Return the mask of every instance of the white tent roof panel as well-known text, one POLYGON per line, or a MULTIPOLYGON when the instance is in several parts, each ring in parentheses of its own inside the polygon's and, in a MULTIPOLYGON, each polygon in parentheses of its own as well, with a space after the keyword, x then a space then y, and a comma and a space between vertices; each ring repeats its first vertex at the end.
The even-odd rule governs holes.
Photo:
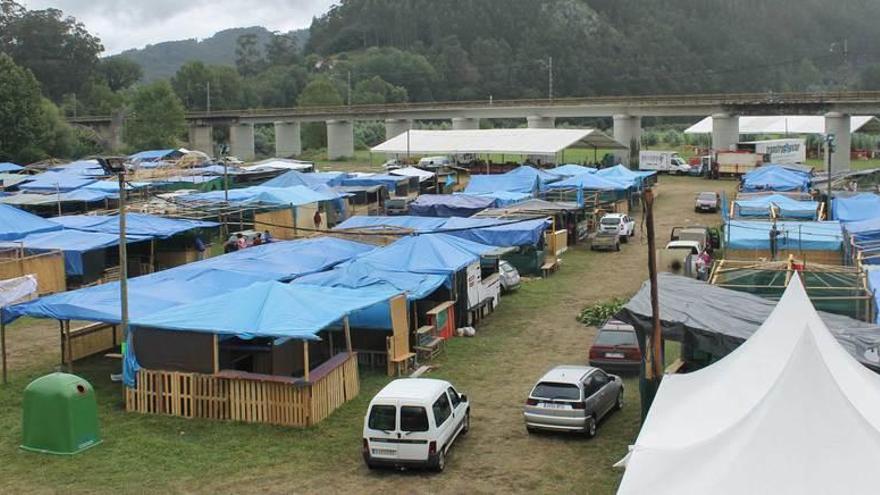
MULTIPOLYGON (((825 134, 825 118, 821 116, 739 116, 739 123, 740 134, 825 134)), ((851 116, 851 132, 864 132, 875 133, 880 132, 880 120, 873 116, 851 116)), ((685 130, 685 134, 708 134, 712 132, 713 119, 710 115, 697 123, 685 130)))
POLYGON ((374 147, 371 151, 381 153, 422 155, 431 153, 442 154, 466 154, 499 153, 529 155, 550 155, 572 147, 594 147, 606 149, 626 149, 626 147, 609 136, 595 129, 540 129, 519 128, 513 129, 461 130, 413 130, 405 132, 374 147))
POLYGON ((733 353, 708 367, 690 374, 665 376, 634 447, 626 458, 626 470, 618 494, 689 494, 796 493, 805 495, 835 493, 877 493, 876 482, 870 475, 880 460, 880 377, 853 359, 833 337, 812 306, 798 278, 794 279, 762 327, 733 353))

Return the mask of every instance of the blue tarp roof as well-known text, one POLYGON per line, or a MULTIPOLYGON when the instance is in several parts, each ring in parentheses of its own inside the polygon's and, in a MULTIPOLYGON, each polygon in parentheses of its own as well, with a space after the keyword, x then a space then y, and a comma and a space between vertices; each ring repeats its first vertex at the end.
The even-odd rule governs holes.
POLYGON ((175 149, 165 149, 163 150, 151 150, 143 151, 130 155, 129 159, 133 161, 149 161, 160 160, 178 151, 175 149))
POLYGON ((778 211, 781 218, 811 219, 815 220, 818 214, 819 203, 814 201, 799 201, 783 195, 777 194, 773 194, 765 196, 757 197, 752 199, 735 201, 735 209, 738 215, 744 217, 771 217, 770 210, 771 206, 775 207, 778 211))
POLYGON ((13 240, 21 238, 29 234, 61 230, 61 226, 40 217, 8 205, 0 204, 0 240, 13 240))
POLYGON ((551 221, 545 219, 538 219, 520 220, 489 218, 450 218, 444 225, 442 231, 456 230, 447 234, 482 244, 493 246, 513 247, 518 246, 536 245, 543 240, 544 234, 551 221))
POLYGON ((46 192, 50 193, 57 192, 68 192, 83 187, 96 181, 95 178, 68 173, 58 172, 47 172, 33 176, 28 182, 17 185, 19 189, 26 192, 46 192))
MULTIPOLYGON (((272 280, 287 281, 303 275, 319 272, 372 250, 373 246, 330 237, 271 243, 138 277, 129 280, 129 310, 132 318, 139 318, 177 305, 223 293, 261 281, 272 280)), ((32 301, 3 308, 4 319, 8 322, 21 316, 120 323, 118 281, 48 296, 32 301)))
POLYGON ((616 165, 609 168, 599 170, 595 173, 603 178, 631 185, 638 188, 641 186, 645 178, 656 174, 656 171, 633 171, 622 165, 616 165))
POLYGON ((603 177, 596 174, 580 174, 548 185, 548 189, 578 189, 608 191, 625 191, 632 187, 631 182, 622 182, 616 179, 608 177, 603 177))
POLYGON ((234 335, 246 338, 258 336, 267 337, 318 340, 317 333, 340 320, 352 312, 388 300, 388 294, 337 288, 281 283, 273 281, 256 283, 244 288, 171 308, 161 312, 132 319, 132 324, 140 327, 234 335))
POLYGON ((410 229, 416 232, 433 232, 442 228, 447 219, 443 218, 424 217, 414 216, 352 216, 337 226, 333 229, 380 229, 383 227, 395 227, 399 228, 410 229))
POLYGON ((24 167, 11 162, 0 162, 0 172, 16 172, 22 170, 24 167))
POLYGON ((261 184, 267 187, 288 187, 298 185, 310 187, 321 185, 327 185, 332 186, 341 185, 343 180, 349 175, 343 172, 305 173, 294 170, 292 170, 261 184))
MULTIPOLYGON (((162 238, 167 238, 186 231, 202 228, 211 228, 221 226, 216 222, 170 218, 138 213, 127 213, 126 218, 126 234, 162 238)), ((73 215, 54 218, 50 221, 60 224, 66 228, 92 232, 98 232, 119 235, 119 217, 104 215, 73 215)))
POLYGON ((408 181, 409 177, 404 177, 385 174, 374 174, 370 175, 355 177, 347 177, 342 180, 340 186, 354 186, 367 187, 380 185, 385 186, 388 191, 392 193, 396 192, 397 184, 403 181, 408 181))
MULTIPOLYGON (((783 234, 777 238, 779 250, 837 250, 841 248, 843 238, 839 222, 835 221, 813 222, 779 221, 776 228, 783 234)), ((751 221, 731 220, 728 225, 729 230, 727 247, 733 249, 769 250, 769 234, 772 224, 768 221, 751 221)))
MULTIPOLYGON (((333 195, 327 192, 319 192, 304 186, 293 186, 284 188, 260 186, 253 186, 245 188, 228 190, 228 203, 247 204, 290 205, 297 206, 324 201, 331 201, 339 198, 339 195, 333 195)), ((225 198, 224 191, 214 191, 202 193, 192 194, 179 197, 178 200, 187 202, 224 202, 225 198)))
POLYGON ((534 176, 501 174, 503 175, 472 175, 469 180, 464 192, 468 194, 476 194, 495 193, 501 191, 529 194, 533 194, 539 190, 539 183, 538 178, 534 176))
POLYGON ((49 169, 48 172, 53 173, 62 173, 67 175, 71 175, 93 177, 107 176, 105 172, 99 163, 95 160, 80 160, 64 164, 55 166, 49 169))
POLYGON ((874 218, 880 218, 880 195, 872 193, 862 193, 851 196, 843 197, 834 197, 832 201, 832 218, 844 222, 851 222, 871 219, 874 218))
MULTIPOLYGON (((471 196, 475 196, 491 198, 495 200, 495 207, 504 207, 527 200, 533 197, 532 193, 525 193, 505 191, 496 191, 494 192, 475 194, 477 195, 471 194, 471 196)), ((458 195, 462 193, 454 193, 458 195)))
POLYGON ((598 169, 574 164, 564 164, 547 170, 548 173, 564 177, 571 177, 584 174, 596 173, 598 169))
POLYGON ((742 179, 742 188, 743 192, 776 191, 786 192, 793 191, 808 191, 810 186, 811 180, 809 174, 800 172, 779 166, 771 165, 766 165, 755 169, 745 174, 742 179))
MULTIPOLYGON (((67 275, 84 275, 83 254, 87 252, 110 247, 118 245, 119 235, 115 235, 66 229, 32 234, 16 240, 0 243, 0 246, 8 247, 19 246, 29 250, 51 250, 55 249, 63 251, 65 263, 65 271, 67 275)), ((144 237, 131 235, 127 237, 129 243, 148 240, 144 237)))
POLYGON ((423 194, 410 204, 409 208, 411 215, 430 217, 468 217, 496 204, 496 199, 491 197, 462 194, 451 195, 447 194, 423 194))
POLYGON ((845 228, 848 233, 860 241, 871 241, 880 240, 880 217, 877 217, 859 221, 846 223, 845 228))
POLYGON ((379 268, 390 271, 435 274, 443 275, 450 277, 455 273, 473 263, 478 262, 481 255, 486 254, 496 249, 495 247, 476 243, 446 234, 427 234, 423 235, 405 237, 381 249, 376 250, 358 258, 358 262, 364 262, 379 268))
POLYGON ((538 180, 540 185, 543 185, 560 180, 559 176, 537 168, 527 165, 522 165, 502 175, 512 177, 519 177, 534 178, 538 180))

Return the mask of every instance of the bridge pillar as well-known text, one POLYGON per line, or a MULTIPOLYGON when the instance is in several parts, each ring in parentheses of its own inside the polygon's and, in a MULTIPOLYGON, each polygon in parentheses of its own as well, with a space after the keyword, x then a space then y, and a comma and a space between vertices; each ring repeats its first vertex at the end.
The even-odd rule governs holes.
POLYGON ((254 125, 250 123, 238 123, 230 126, 230 154, 244 161, 253 161, 255 157, 254 136, 254 125))
POLYGON ((555 117, 531 116, 527 117, 528 128, 555 128, 555 117))
POLYGON ((386 119, 385 123, 386 141, 412 129, 413 121, 405 119, 386 119))
POLYGON ((452 128, 455 130, 474 130, 480 128, 480 119, 476 118, 460 117, 452 118, 452 128))
POLYGON ((301 124, 297 121, 292 121, 286 122, 280 121, 274 123, 276 156, 287 158, 302 154, 301 131, 301 124))
POLYGON ((328 160, 333 160, 350 157, 354 156, 354 147, 353 124, 351 121, 339 120, 330 120, 326 122, 327 128, 327 154, 328 160))
MULTIPOLYGON (((851 147, 851 119, 849 115, 834 112, 825 114, 825 126, 826 134, 834 134, 836 145, 835 150, 831 155, 831 166, 832 172, 845 171, 850 169, 851 147)), ((827 164, 822 167, 825 171, 827 164)))
POLYGON ((193 125, 189 127, 189 146, 191 149, 203 152, 210 156, 214 156, 213 131, 213 127, 208 125, 193 125))
POLYGON ((641 129, 641 117, 637 116, 623 115, 615 115, 613 118, 613 136, 615 140, 628 147, 628 149, 614 151, 615 159, 619 159, 622 164, 630 168, 638 163, 638 158, 640 149, 641 129))
POLYGON ((712 116, 712 149, 716 151, 728 151, 734 149, 739 140, 739 120, 738 116, 732 116, 728 114, 716 114, 712 116))

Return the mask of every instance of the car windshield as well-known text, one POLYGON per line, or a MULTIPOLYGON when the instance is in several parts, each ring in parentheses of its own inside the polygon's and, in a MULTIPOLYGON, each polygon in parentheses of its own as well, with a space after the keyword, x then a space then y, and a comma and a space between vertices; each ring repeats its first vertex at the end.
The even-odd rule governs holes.
POLYGON ((426 410, 424 407, 412 406, 401 406, 400 430, 406 432, 419 432, 428 431, 429 428, 426 410))
POLYGON ((368 422, 368 427, 374 430, 393 431, 395 430, 396 412, 396 407, 392 405, 374 405, 370 411, 368 422))
POLYGON ((633 346, 637 345, 635 331, 618 331, 602 330, 598 335, 595 342, 595 345, 604 346, 633 346))
POLYGON ((601 223, 605 225, 618 225, 620 221, 619 218, 610 218, 606 217, 601 219, 601 223))
POLYGON ((716 200, 716 195, 713 193, 700 193, 698 197, 698 199, 703 200, 712 200, 712 201, 716 200))
POLYGON ((507 274, 511 274, 515 272, 515 269, 511 266, 507 264, 500 264, 500 269, 503 273, 507 274))
POLYGON ((550 382, 540 382, 534 389, 532 393, 533 397, 550 399, 573 400, 580 400, 580 390, 576 385, 550 382))

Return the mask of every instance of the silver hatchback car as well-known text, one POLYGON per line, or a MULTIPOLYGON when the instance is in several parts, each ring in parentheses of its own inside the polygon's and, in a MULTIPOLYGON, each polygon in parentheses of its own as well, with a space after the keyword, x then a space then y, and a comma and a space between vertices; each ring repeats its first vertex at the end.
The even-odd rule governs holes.
POLYGON ((612 411, 623 407, 623 382, 618 376, 607 374, 600 369, 588 366, 563 365, 555 367, 544 375, 537 383, 529 395, 523 412, 527 430, 531 433, 537 430, 582 432, 592 439, 596 434, 599 421, 612 411))

